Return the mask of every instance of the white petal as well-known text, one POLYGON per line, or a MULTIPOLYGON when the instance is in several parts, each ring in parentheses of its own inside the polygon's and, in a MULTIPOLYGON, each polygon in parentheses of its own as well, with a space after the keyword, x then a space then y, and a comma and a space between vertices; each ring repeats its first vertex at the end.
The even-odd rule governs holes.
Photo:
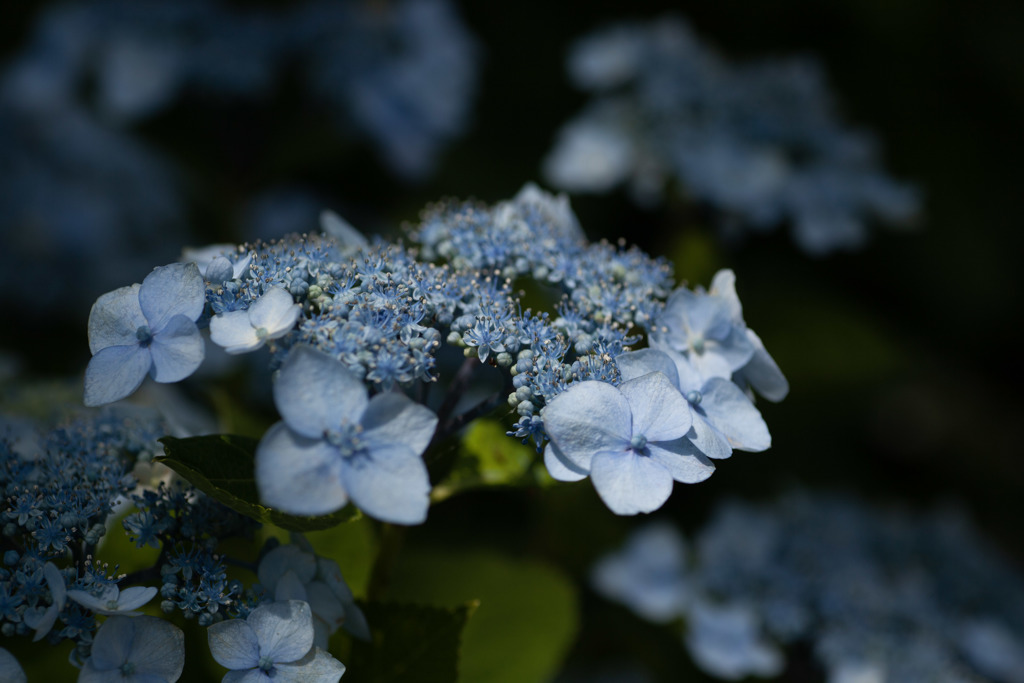
POLYGON ((210 319, 210 337, 213 342, 222 347, 230 354, 238 354, 252 351, 262 346, 264 342, 257 335, 256 330, 251 323, 248 311, 237 310, 217 315, 210 319))

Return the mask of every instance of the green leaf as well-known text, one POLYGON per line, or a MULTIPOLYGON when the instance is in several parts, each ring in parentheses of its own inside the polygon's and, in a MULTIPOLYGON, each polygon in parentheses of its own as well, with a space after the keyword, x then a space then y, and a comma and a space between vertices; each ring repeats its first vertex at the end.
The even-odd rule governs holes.
POLYGON ((362 514, 351 505, 329 515, 315 517, 290 515, 260 504, 254 473, 254 455, 258 439, 232 435, 208 435, 181 439, 172 437, 160 438, 166 454, 153 459, 168 466, 201 491, 236 511, 259 521, 293 531, 307 531, 327 529, 341 523, 357 519, 362 514))
POLYGON ((465 604, 468 600, 479 600, 480 606, 463 632, 460 671, 460 680, 469 683, 511 683, 552 680, 561 668, 578 628, 578 609, 576 592, 570 580, 554 567, 536 560, 509 557, 488 551, 467 552, 435 550, 403 553, 389 585, 389 597, 400 600, 419 600, 449 606, 465 604))
POLYGON ((460 450, 449 475, 432 492, 432 501, 438 502, 467 489, 489 486, 526 485, 536 484, 536 478, 530 471, 536 457, 535 450, 506 435, 507 428, 497 420, 480 418, 474 421, 467 430, 463 438, 460 450))
POLYGON ((478 605, 474 601, 452 608, 431 607, 419 605, 382 602, 372 602, 362 606, 373 635, 372 643, 354 642, 350 663, 347 662, 346 683, 456 683, 459 679, 459 654, 462 630, 478 605))

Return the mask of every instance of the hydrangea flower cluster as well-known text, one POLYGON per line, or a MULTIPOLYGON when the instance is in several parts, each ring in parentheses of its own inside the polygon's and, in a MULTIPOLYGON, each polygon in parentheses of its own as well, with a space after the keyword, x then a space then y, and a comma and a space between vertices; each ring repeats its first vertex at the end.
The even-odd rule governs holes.
MULTIPOLYGON (((148 464, 161 448, 156 439, 169 429, 154 412, 122 406, 82 416, 32 442, 0 438, 0 488, 3 494, 0 583, 0 634, 6 638, 27 637, 55 644, 68 639, 75 644, 70 662, 81 670, 78 681, 138 680, 175 682, 182 674, 185 656, 184 633, 169 620, 144 614, 159 593, 161 611, 169 617, 177 612, 205 627, 239 623, 261 610, 276 614, 272 630, 301 634, 289 647, 302 649, 294 657, 272 660, 305 680, 336 682, 345 668, 327 653, 313 649, 314 613, 319 642, 326 646, 326 637, 341 625, 365 639, 370 630, 335 562, 316 556, 302 537, 268 551, 258 564, 259 582, 246 587, 239 580, 228 580, 221 543, 227 539, 251 537, 259 524, 178 482, 153 489, 141 486, 131 472, 137 464, 148 464), (151 546, 161 550, 152 567, 124 575, 100 561, 113 521, 129 500, 135 507, 119 523, 138 547, 151 546)), ((8 650, 0 650, 0 676, 4 680, 25 680, 19 664, 8 650)), ((238 642, 214 648, 214 658, 235 661, 245 655, 238 642)), ((274 669, 258 657, 252 667, 268 673, 274 669)))
POLYGON ((685 623, 685 643, 695 662, 710 675, 727 680, 780 674, 786 663, 785 647, 807 642, 831 683, 854 681, 1018 682, 1024 669, 1024 584, 1003 558, 990 547, 960 513, 948 510, 923 515, 873 507, 855 499, 832 495, 795 493, 763 506, 728 501, 697 535, 692 550, 674 526, 662 521, 637 529, 622 549, 601 559, 593 568, 591 581, 600 594, 625 604, 645 619, 665 624, 681 618, 685 623))
POLYGON ((324 233, 201 252, 205 281, 194 263, 158 267, 143 283, 100 297, 91 315, 90 342, 95 353, 86 378, 87 402, 106 402, 132 393, 148 369, 157 381, 184 377, 197 367, 197 354, 162 350, 186 337, 190 345, 205 306, 212 341, 234 354, 267 347, 275 370, 274 400, 283 419, 266 433, 256 450, 255 477, 264 504, 294 515, 325 515, 351 502, 376 519, 412 525, 425 521, 431 487, 423 455, 433 441, 441 441, 472 418, 506 401, 520 416, 509 434, 546 447, 544 461, 555 479, 576 480, 591 475, 600 497, 618 514, 649 512, 663 505, 676 482, 695 483, 711 476, 714 459, 728 458, 734 449, 760 451, 771 445, 767 427, 752 402, 753 390, 778 401, 789 391, 786 380, 743 319, 731 271, 719 272, 710 291, 674 288, 668 263, 621 244, 588 244, 565 197, 553 197, 530 184, 514 198, 491 207, 471 202, 448 202, 429 207, 409 235, 414 245, 368 243, 336 215, 323 216, 324 233), (485 364, 508 370, 503 389, 463 415, 451 415, 476 368, 485 364), (467 358, 441 400, 431 400, 419 386, 439 380, 438 359, 453 346, 467 358), (530 280, 544 289, 541 301, 555 311, 526 309, 516 284, 530 280), (138 359, 137 364, 105 364, 104 355, 138 359), (630 351, 647 337, 650 349, 630 351))
POLYGON ((576 87, 593 93, 593 99, 581 113, 565 124, 544 163, 545 178, 556 187, 574 192, 605 192, 624 183, 641 204, 658 203, 670 182, 678 183, 682 194, 715 209, 727 230, 768 230, 783 221, 791 225, 797 246, 813 255, 862 246, 870 219, 905 225, 918 213, 919 197, 913 188, 889 178, 879 166, 877 143, 867 132, 848 128, 840 122, 820 69, 809 60, 765 60, 732 65, 701 42, 681 18, 669 16, 647 23, 620 23, 577 40, 568 57, 568 73, 576 87))

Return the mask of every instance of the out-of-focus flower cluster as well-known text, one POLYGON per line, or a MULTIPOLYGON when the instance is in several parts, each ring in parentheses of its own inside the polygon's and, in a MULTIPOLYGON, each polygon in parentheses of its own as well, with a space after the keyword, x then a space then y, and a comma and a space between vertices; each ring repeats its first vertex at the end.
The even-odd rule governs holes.
POLYGON ((599 593, 621 602, 645 619, 664 624, 680 618, 685 622, 685 642, 695 662, 709 674, 728 680, 780 674, 785 665, 787 646, 808 646, 832 683, 906 681, 1018 683, 1024 679, 1024 586, 1015 570, 978 533, 960 512, 945 509, 926 515, 874 507, 852 498, 823 494, 791 494, 774 503, 757 505, 732 501, 721 505, 690 548, 680 533, 665 521, 639 528, 621 550, 600 560, 592 570, 592 583, 599 593))
POLYGON ((30 264, 31 271, 4 267, 0 281, 6 291, 24 291, 34 307, 75 304, 66 283, 88 281, 108 288, 155 261, 173 258, 166 245, 182 242, 186 236, 183 185, 175 165, 141 139, 132 128, 184 100, 196 111, 236 101, 250 102, 272 98, 289 73, 297 73, 304 93, 336 121, 341 135, 370 138, 394 173, 409 179, 423 179, 433 170, 443 149, 466 129, 476 83, 479 48, 448 0, 405 0, 384 4, 358 0, 339 2, 304 2, 278 10, 195 0, 136 3, 125 0, 100 0, 86 3, 56 5, 41 12, 24 50, 0 69, 0 140, 6 161, 0 169, 0 232, 9 258, 30 264))
POLYGON ((795 241, 806 253, 819 254, 862 246, 867 236, 867 223, 872 220, 907 225, 920 209, 917 191, 890 178, 880 167, 877 142, 867 132, 842 125, 819 66, 807 59, 772 59, 732 65, 701 42, 682 19, 669 16, 647 23, 620 23, 577 40, 568 56, 568 71, 575 86, 593 93, 593 99, 580 114, 565 124, 544 163, 545 177, 556 187, 573 192, 605 192, 625 183, 634 199, 645 206, 660 202, 667 191, 675 191, 713 209, 724 230, 767 230, 784 222, 791 225, 795 241))

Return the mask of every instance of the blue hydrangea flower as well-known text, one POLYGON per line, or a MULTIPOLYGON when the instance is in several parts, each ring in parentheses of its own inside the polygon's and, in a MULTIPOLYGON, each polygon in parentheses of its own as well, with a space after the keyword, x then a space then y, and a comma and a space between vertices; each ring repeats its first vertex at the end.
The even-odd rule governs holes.
POLYGON ((136 617, 110 616, 98 630, 93 641, 90 658, 86 661, 78 679, 78 683, 173 683, 179 679, 183 670, 185 653, 183 632, 171 623, 157 617, 143 616, 136 617))
POLYGON ((15 657, 10 652, 3 648, 0 648, 0 680, 10 683, 26 683, 27 679, 24 671, 15 657))
POLYGON ((756 333, 747 327, 743 319, 742 307, 735 288, 735 273, 729 269, 722 269, 716 273, 712 280, 709 294, 723 298, 728 304, 734 326, 743 330, 754 351, 749 361, 733 375, 733 381, 742 386, 748 385, 755 391, 769 401, 778 402, 785 398, 789 390, 788 382, 756 333))
POLYGON ((682 287, 677 289, 670 295, 653 331, 652 340, 657 344, 685 354, 701 376, 705 378, 716 377, 731 378, 733 373, 746 365, 754 354, 754 347, 742 328, 733 324, 731 303, 722 297, 713 296, 701 291, 695 292, 682 287))
POLYGON ((293 329, 301 313, 301 306, 294 301, 291 294, 282 287, 273 287, 268 290, 245 311, 241 310, 227 312, 214 316, 210 321, 210 333, 212 341, 222 347, 230 354, 239 354, 255 350, 263 346, 267 341, 280 338, 293 329))
POLYGON ((397 392, 380 393, 370 399, 365 385, 333 357, 303 344, 290 351, 274 384, 274 400, 283 419, 270 428, 256 449, 255 475, 261 498, 266 504, 295 515, 321 515, 337 511, 350 500, 376 519, 401 524, 416 524, 424 522, 429 504, 430 481, 421 456, 431 441, 438 419, 432 411, 397 392))
POLYGON ((355 603, 353 594, 346 583, 336 561, 315 555, 307 544, 306 550, 295 544, 281 545, 267 553, 260 561, 258 569, 258 580, 275 601, 300 600, 309 603, 312 612, 316 646, 326 650, 329 636, 340 627, 357 637, 367 640, 371 637, 368 624, 362 611, 355 603))
POLYGON ((689 405, 664 374, 655 372, 623 383, 618 387, 600 381, 585 381, 576 384, 554 398, 542 411, 544 426, 551 440, 545 452, 545 463, 553 478, 570 481, 589 476, 602 500, 617 514, 629 515, 656 510, 666 501, 672 491, 673 481, 696 483, 710 476, 714 468, 685 437, 692 425, 689 405))
POLYGON ((181 262, 195 262, 206 281, 212 284, 219 284, 229 280, 238 279, 244 275, 252 259, 251 253, 247 253, 234 260, 228 258, 226 254, 237 253, 237 246, 230 244, 214 244, 199 248, 183 248, 181 262))
POLYGON ((643 349, 638 351, 625 353, 615 358, 623 380, 628 380, 653 372, 662 372, 680 392, 690 406, 693 430, 686 436, 700 452, 709 457, 719 459, 729 457, 733 449, 755 452, 766 450, 772 444, 767 426, 759 412, 739 387, 731 381, 717 376, 704 380, 684 355, 671 350, 643 349))
POLYGON ((307 683, 336 683, 345 671, 345 666, 326 652, 313 646, 314 632, 310 608, 307 603, 295 600, 268 603, 254 609, 245 619, 232 619, 215 624, 208 629, 209 646, 214 659, 223 666, 231 670, 223 678, 224 683, 261 683, 273 681, 303 681, 307 683))
POLYGON ((24 616, 25 624, 36 631, 32 642, 40 640, 50 632, 65 602, 67 595, 66 584, 63 576, 58 568, 51 562, 47 562, 43 567, 43 575, 51 594, 51 603, 45 610, 37 611, 26 611, 24 616))
POLYGON ((738 680, 748 676, 773 677, 781 674, 785 663, 784 657, 777 647, 762 636, 759 618, 754 610, 742 604, 717 605, 704 601, 698 601, 689 609, 687 634, 685 640, 689 652, 699 666, 706 672, 718 678, 729 680, 738 680))
POLYGON ((100 297, 91 309, 88 327, 90 350, 94 354, 87 367, 85 377, 85 405, 96 406, 119 400, 133 393, 149 373, 158 382, 177 382, 192 374, 200 365, 204 356, 204 342, 195 321, 201 316, 205 303, 205 284, 195 263, 160 266, 144 279, 142 284, 119 288, 100 297))
POLYGON ((601 558, 591 570, 591 582, 599 593, 624 604, 640 616, 653 622, 666 623, 683 615, 690 600, 692 590, 688 582, 686 562, 688 554, 686 543, 681 535, 671 524, 662 521, 649 524, 635 531, 621 550, 601 558))
POLYGON ((114 584, 105 584, 96 593, 84 590, 67 590, 67 597, 88 609, 99 614, 131 616, 137 616, 141 613, 134 611, 149 602, 158 592, 157 587, 149 587, 137 586, 128 588, 122 591, 114 584))

